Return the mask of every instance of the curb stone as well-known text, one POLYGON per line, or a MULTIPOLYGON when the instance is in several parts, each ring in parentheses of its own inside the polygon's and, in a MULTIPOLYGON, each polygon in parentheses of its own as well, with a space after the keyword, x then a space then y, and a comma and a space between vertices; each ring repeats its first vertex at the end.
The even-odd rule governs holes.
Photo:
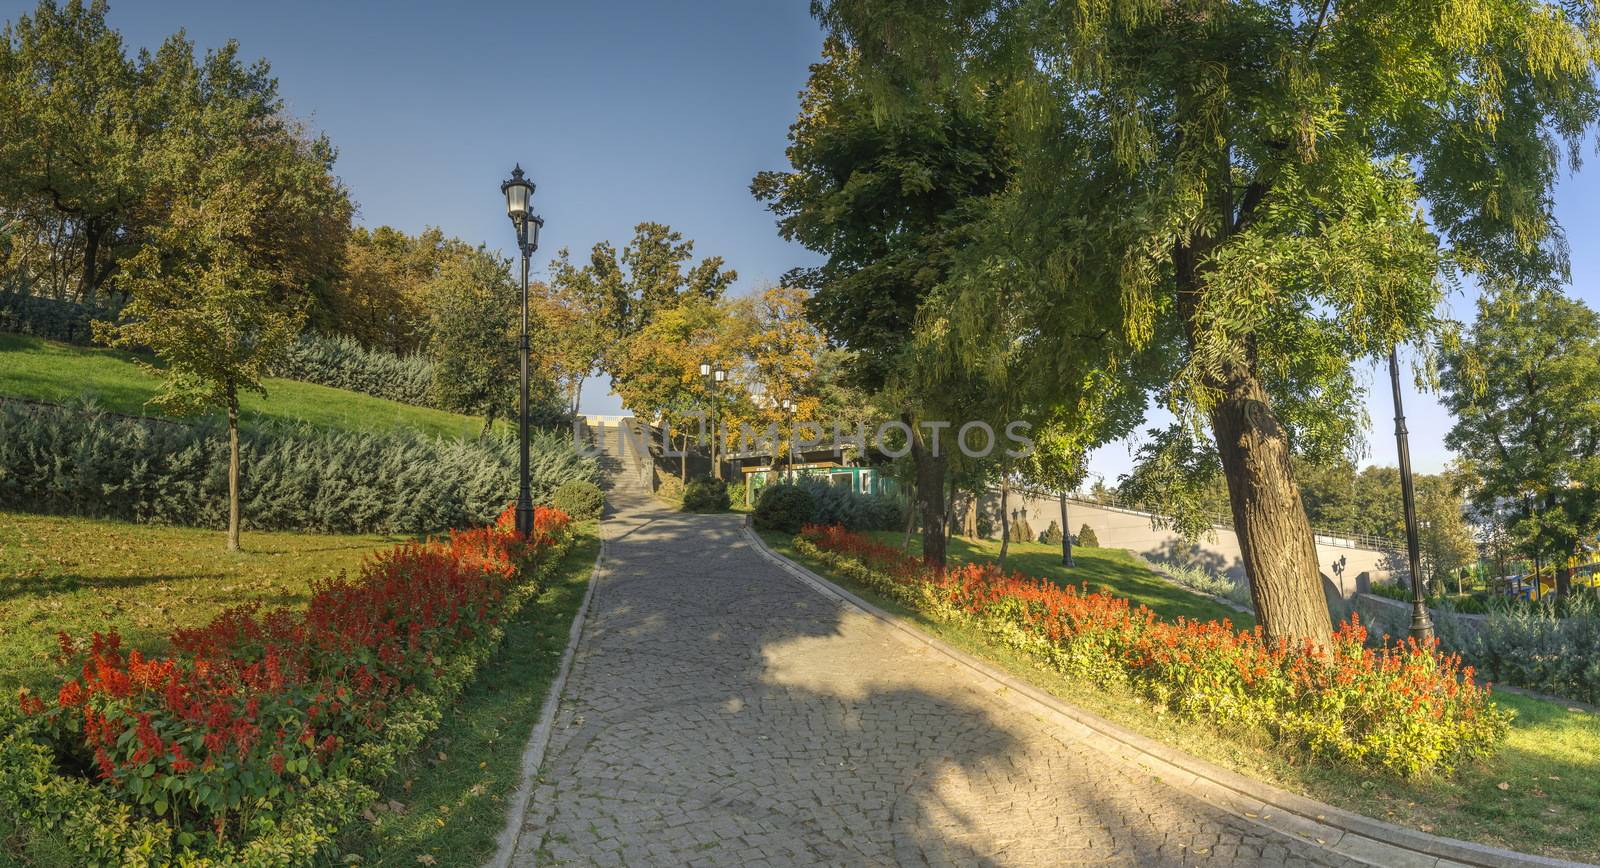
POLYGON ((1088 713, 940 640, 770 549, 745 519, 744 533, 754 548, 786 573, 819 593, 873 616, 898 630, 902 638, 940 653, 966 668, 972 676, 997 685, 990 693, 1000 700, 1055 721, 1074 736, 1125 763, 1142 768, 1170 786, 1257 825, 1322 845, 1333 851, 1373 865, 1426 868, 1477 866, 1484 868, 1580 868, 1590 864, 1536 856, 1416 831, 1357 814, 1257 781, 1189 755, 1088 713))
POLYGON ((601 521, 596 524, 600 543, 583 599, 574 617, 556 677, 552 682, 544 700, 538 720, 530 734, 522 755, 519 784, 507 808, 507 822, 497 837, 496 853, 486 864, 484 868, 507 868, 516 851, 543 759, 552 731, 555 717, 571 668, 576 648, 581 637, 591 599, 602 573, 607 549, 606 525, 601 521))

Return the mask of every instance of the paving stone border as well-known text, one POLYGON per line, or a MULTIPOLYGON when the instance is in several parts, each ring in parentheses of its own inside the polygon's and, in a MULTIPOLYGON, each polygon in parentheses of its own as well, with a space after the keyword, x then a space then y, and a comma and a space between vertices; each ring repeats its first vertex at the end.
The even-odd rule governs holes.
POLYGON ((1486 868, 1530 868, 1534 866, 1577 868, 1589 864, 1542 857, 1424 833, 1377 820, 1271 786, 1215 765, 1138 734, 1078 708, 944 642, 772 550, 748 524, 743 529, 755 549, 789 575, 823 594, 860 609, 964 667, 972 677, 990 682, 995 698, 1055 721, 1105 753, 1146 770, 1172 786, 1247 821, 1318 845, 1369 864, 1405 868, 1454 868, 1459 865, 1486 868))
POLYGON ((557 674, 550 685, 538 719, 526 743, 521 760, 519 785, 509 802, 506 814, 506 824, 498 835, 496 852, 484 868, 507 868, 516 850, 531 799, 549 742, 555 718, 581 636, 595 588, 601 578, 607 551, 607 542, 604 522, 597 522, 597 532, 600 544, 580 606, 575 614, 557 674))

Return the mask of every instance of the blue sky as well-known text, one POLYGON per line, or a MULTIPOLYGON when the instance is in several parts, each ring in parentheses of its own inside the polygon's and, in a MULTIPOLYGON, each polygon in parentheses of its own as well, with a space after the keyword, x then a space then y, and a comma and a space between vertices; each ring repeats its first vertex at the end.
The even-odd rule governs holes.
MULTIPOLYGON (((181 27, 204 48, 236 38, 245 57, 269 59, 292 111, 330 135, 341 151, 337 170, 360 205, 359 222, 417 231, 432 224, 464 239, 510 250, 511 234, 497 186, 519 160, 538 185, 535 206, 546 219, 537 272, 561 246, 580 254, 600 239, 623 242, 643 219, 667 222, 695 240, 697 253, 723 255, 741 275, 735 291, 750 292, 816 256, 777 237, 772 218, 748 193, 748 182, 758 170, 783 167, 786 130, 822 38, 803 0, 699 0, 692 2, 383 3, 204 0, 113 0, 109 17, 132 47, 151 46, 181 27)), ((1572 245, 1574 294, 1600 307, 1600 168, 1591 167, 1561 184, 1558 209, 1572 245)), ((1435 471, 1449 459, 1442 443, 1451 421, 1436 401, 1407 386, 1405 398, 1417 469, 1435 471)), ((1395 449, 1386 375, 1372 369, 1368 463, 1393 464, 1395 449)), ((1112 479, 1129 468, 1130 443, 1101 448, 1093 461, 1095 472, 1112 479)), ((602 382, 585 390, 585 410, 616 412, 602 382)), ((1457 295, 1446 302, 1452 311, 1470 320, 1474 299, 1457 295)), ((0 0, 0 18, 11 20, 34 4, 0 0)))

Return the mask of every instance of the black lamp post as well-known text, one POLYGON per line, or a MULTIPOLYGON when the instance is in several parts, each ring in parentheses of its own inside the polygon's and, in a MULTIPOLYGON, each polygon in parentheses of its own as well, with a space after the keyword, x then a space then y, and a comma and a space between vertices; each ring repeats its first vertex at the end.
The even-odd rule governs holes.
POLYGON ((792 466, 794 457, 793 448, 793 412, 795 405, 791 399, 786 398, 781 401, 781 407, 784 412, 786 430, 785 457, 784 461, 786 472, 792 474, 792 466))
POLYGON ((1389 362, 1395 414, 1397 446, 1412 587, 1412 619, 1409 632, 1412 638, 1424 643, 1433 638, 1434 628, 1426 605, 1423 591, 1420 558, 1420 546, 1413 481, 1409 455, 1408 434, 1405 424, 1396 351, 1392 347, 1389 362))
POLYGON ((529 316, 529 265, 531 256, 538 248, 538 236, 544 220, 531 212, 531 199, 535 189, 535 184, 525 178, 518 163, 509 179, 501 184, 501 190, 505 197, 508 216, 514 224, 521 256, 521 279, 522 305, 520 347, 519 427, 519 489, 515 511, 516 533, 526 539, 533 530, 533 508, 531 497, 529 459, 529 367, 530 363, 529 316))

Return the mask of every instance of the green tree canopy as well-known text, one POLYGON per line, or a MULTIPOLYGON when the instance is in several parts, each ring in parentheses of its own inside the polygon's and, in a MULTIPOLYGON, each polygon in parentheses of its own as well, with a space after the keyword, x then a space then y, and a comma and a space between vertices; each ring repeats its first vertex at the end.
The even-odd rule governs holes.
POLYGON ((1567 561, 1600 532, 1600 316, 1583 304, 1552 289, 1508 286, 1490 290, 1480 301, 1477 321, 1460 345, 1444 353, 1443 401, 1457 419, 1445 443, 1458 452, 1477 482, 1472 498, 1479 511, 1509 515, 1509 532, 1526 554, 1556 565, 1558 595, 1565 595, 1571 586, 1567 561))
POLYGON ((1270 636, 1327 642, 1331 632, 1311 532, 1292 473, 1291 453, 1330 456, 1347 449, 1360 393, 1350 362, 1433 336, 1442 275, 1457 269, 1549 280, 1564 271, 1563 250, 1551 203, 1563 151, 1572 158, 1596 115, 1597 30, 1592 7, 1521 0, 1444 0, 1414 4, 1196 0, 1155 6, 1136 0, 1090 5, 949 0, 909 9, 894 0, 818 0, 813 8, 871 67, 881 114, 920 111, 922 91, 991 94, 980 83, 1000 81, 1018 169, 1009 189, 1018 240, 1050 268, 1052 291, 1023 300, 1042 309, 1035 319, 1084 310, 1089 329, 1068 320, 1041 335, 1070 353, 1110 311, 1127 346, 1159 354, 1169 375, 1157 395, 1182 420, 1145 458, 1186 474, 1224 471, 1259 618, 1270 636))

